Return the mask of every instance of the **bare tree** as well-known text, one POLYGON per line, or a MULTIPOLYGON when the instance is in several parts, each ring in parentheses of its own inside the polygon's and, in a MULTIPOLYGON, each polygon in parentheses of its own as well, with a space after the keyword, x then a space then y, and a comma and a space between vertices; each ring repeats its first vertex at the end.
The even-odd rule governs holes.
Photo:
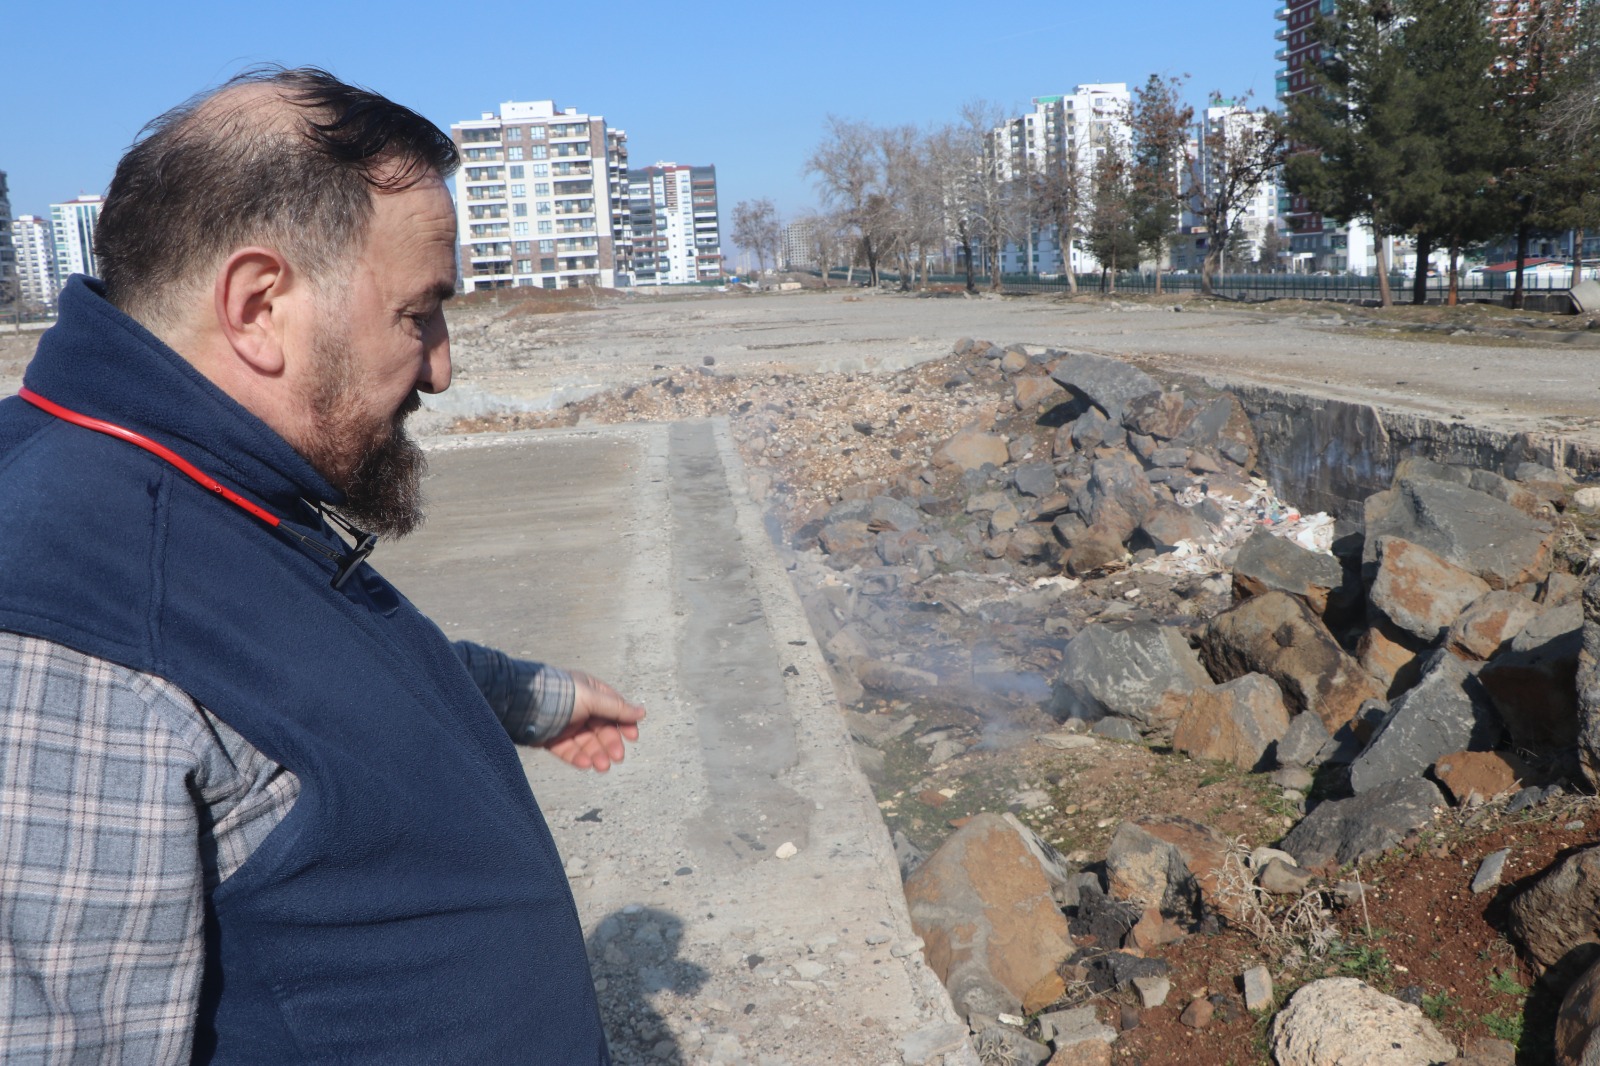
POLYGON ((1074 245, 1082 230, 1089 200, 1089 176, 1081 165, 1079 154, 1073 146, 1064 143, 1060 152, 1045 159, 1042 167, 1034 170, 1028 175, 1031 199, 1039 218, 1049 225, 1053 232, 1071 293, 1077 294, 1077 282, 1072 260, 1074 245))
POLYGON ((871 285, 877 286, 879 253, 874 232, 875 213, 881 209, 883 192, 882 156, 878 132, 869 124, 828 115, 827 134, 805 163, 804 172, 814 177, 821 199, 853 232, 866 259, 871 285))
POLYGON ((756 255, 759 272, 765 273, 769 256, 776 266, 781 240, 781 228, 774 203, 769 199, 763 198, 751 201, 740 201, 734 206, 732 214, 732 236, 735 243, 756 255))
POLYGON ((1241 211, 1284 161, 1285 141, 1281 119, 1264 108, 1252 112, 1243 106, 1228 109, 1208 120, 1201 136, 1201 149, 1192 161, 1189 188, 1191 209, 1203 220, 1210 238, 1201 274, 1202 293, 1212 295, 1215 276, 1222 267, 1235 226, 1241 211))
POLYGON ((1004 249, 1019 233, 1021 219, 1018 209, 1018 182, 1013 181, 1014 166, 1007 154, 1010 145, 997 142, 995 132, 1005 124, 1004 112, 998 106, 983 100, 974 100, 962 107, 962 124, 966 138, 979 151, 971 158, 972 172, 967 208, 976 235, 981 241, 989 266, 991 291, 999 291, 1002 286, 1001 268, 1004 249))
POLYGON ((946 124, 929 132, 924 139, 925 179, 932 210, 937 213, 937 220, 929 223, 937 232, 931 239, 942 248, 948 240, 954 243, 954 258, 965 275, 965 287, 968 292, 975 291, 976 230, 972 208, 974 160, 981 149, 981 142, 966 125, 946 124))

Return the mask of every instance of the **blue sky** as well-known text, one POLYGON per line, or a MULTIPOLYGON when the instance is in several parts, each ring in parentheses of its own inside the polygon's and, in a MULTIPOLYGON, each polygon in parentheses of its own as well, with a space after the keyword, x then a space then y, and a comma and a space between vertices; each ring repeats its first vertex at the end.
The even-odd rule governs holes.
POLYGON ((964 101, 982 98, 1021 113, 1033 96, 1064 92, 1079 82, 1142 82, 1149 74, 1190 75, 1188 96, 1199 105, 1212 89, 1272 103, 1277 0, 1076 0, 991 6, 980 1, 736 3, 696 0, 676 5, 592 2, 469 4, 282 0, 262 7, 212 2, 75 3, 65 13, 59 0, 0 0, 0 35, 6 39, 6 102, 0 106, 0 169, 8 172, 13 214, 47 212, 48 203, 103 190, 121 152, 148 118, 253 63, 315 64, 402 101, 445 127, 511 100, 545 99, 600 115, 628 131, 632 165, 664 160, 717 166, 724 221, 736 201, 769 195, 787 218, 816 200, 801 167, 829 112, 883 124, 927 125, 955 120, 964 101))

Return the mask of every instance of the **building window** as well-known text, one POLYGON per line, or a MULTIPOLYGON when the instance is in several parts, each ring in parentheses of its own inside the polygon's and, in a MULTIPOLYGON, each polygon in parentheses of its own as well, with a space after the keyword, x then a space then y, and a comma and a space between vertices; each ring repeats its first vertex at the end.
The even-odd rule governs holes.
POLYGON ((552 205, 547 201, 537 203, 535 209, 537 214, 542 215, 548 215, 552 213, 552 205))
POLYGON ((517 203, 513 205, 513 215, 517 217, 526 217, 528 213, 527 203, 517 203))
POLYGON ((529 232, 529 224, 526 222, 515 222, 513 225, 513 236, 528 236, 529 232))
POLYGON ((507 149, 507 158, 510 160, 521 160, 523 157, 523 148, 519 146, 514 146, 507 149))
MULTIPOLYGON (((549 220, 539 220, 537 230, 540 233, 547 234, 552 232, 552 222, 549 220)), ((549 242, 540 242, 543 244, 549 242)))
POLYGON ((523 184, 511 184, 511 197, 526 197, 526 186, 523 184))
POLYGON ((519 127, 511 127, 506 129, 504 138, 508 141, 519 141, 523 139, 523 128, 519 127))
POLYGON ((528 136, 530 140, 537 141, 541 141, 545 139, 546 135, 546 127, 537 125, 528 128, 528 136))
POLYGON ((532 176, 537 177, 549 177, 549 164, 533 164, 532 169, 532 176))
POLYGON ((539 251, 542 253, 552 253, 554 250, 554 244, 553 240, 541 240, 539 243, 539 251))
POLYGON ((508 175, 513 179, 520 179, 524 177, 524 167, 519 165, 509 167, 510 174, 508 175))
POLYGON ((532 274, 532 264, 531 260, 525 259, 517 260, 516 272, 520 274, 532 274))
POLYGON ((529 148, 528 154, 529 158, 536 159, 543 159, 548 157, 548 147, 545 145, 534 145, 529 148))
POLYGON ((534 192, 536 196, 544 197, 551 195, 551 185, 547 182, 536 182, 534 186, 534 192))
POLYGON ((541 272, 546 273, 556 270, 554 258, 541 258, 540 263, 540 268, 541 272))

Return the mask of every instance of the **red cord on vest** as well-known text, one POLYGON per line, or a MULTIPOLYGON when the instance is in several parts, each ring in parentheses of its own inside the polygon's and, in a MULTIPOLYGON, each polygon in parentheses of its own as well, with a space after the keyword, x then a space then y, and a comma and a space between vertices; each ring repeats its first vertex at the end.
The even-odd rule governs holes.
POLYGON ((275 529, 280 525, 279 517, 232 491, 166 447, 136 432, 115 424, 87 416, 61 406, 24 387, 17 393, 22 399, 56 417, 81 427, 121 439, 157 456, 175 467, 202 486, 245 510, 275 529))

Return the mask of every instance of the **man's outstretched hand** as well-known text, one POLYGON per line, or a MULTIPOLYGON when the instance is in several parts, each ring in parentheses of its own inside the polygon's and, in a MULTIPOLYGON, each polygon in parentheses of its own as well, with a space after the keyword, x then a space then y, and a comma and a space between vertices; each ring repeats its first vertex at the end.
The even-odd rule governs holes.
POLYGON ((576 689, 574 709, 568 727, 543 746, 559 758, 580 770, 608 771, 613 763, 622 761, 625 755, 625 741, 637 741, 639 736, 638 722, 647 714, 642 706, 630 703, 608 684, 581 671, 570 671, 576 689))

